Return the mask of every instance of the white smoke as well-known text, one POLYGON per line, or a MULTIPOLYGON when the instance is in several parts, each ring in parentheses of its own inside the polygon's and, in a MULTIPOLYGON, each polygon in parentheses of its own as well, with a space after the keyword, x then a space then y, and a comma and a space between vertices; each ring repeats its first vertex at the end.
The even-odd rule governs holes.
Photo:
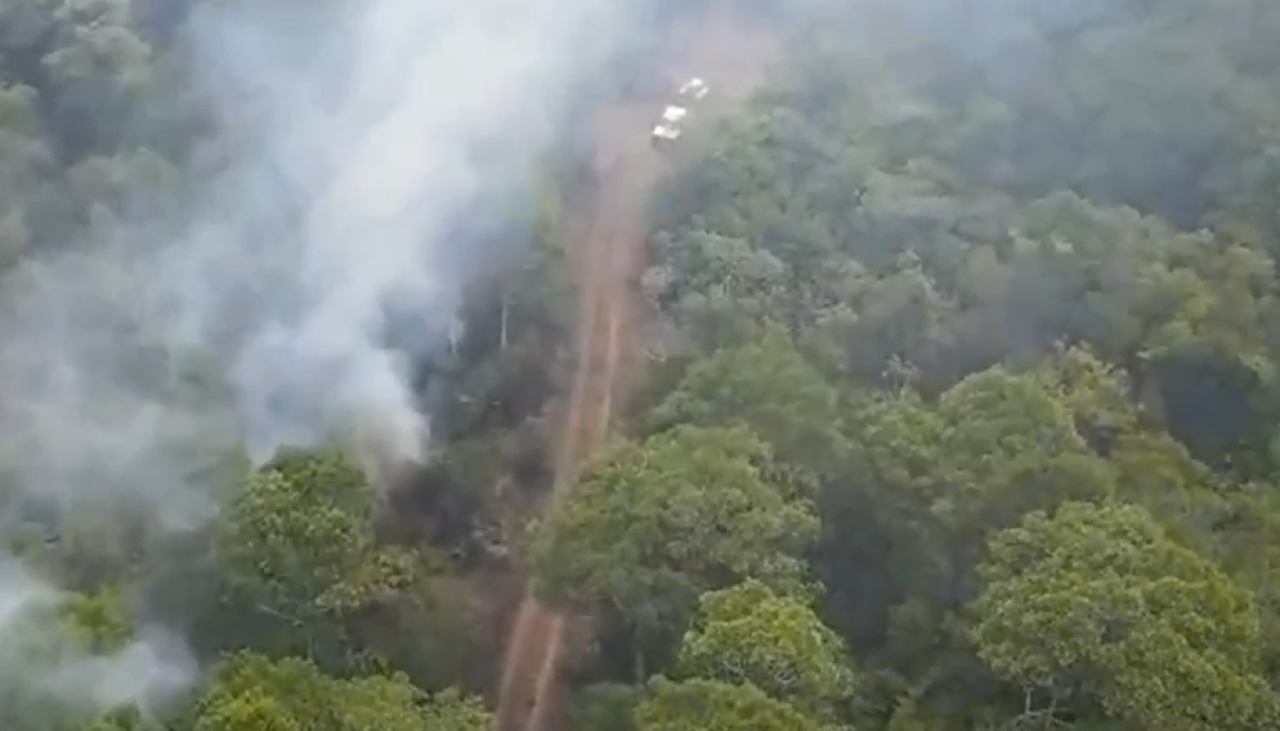
MULTIPOLYGON (((194 56, 193 90, 211 101, 222 126, 203 154, 209 165, 179 229, 135 222, 83 252, 45 255, 0 278, 0 404, 0 467, 9 504, 144 503, 159 522, 155 531, 186 530, 212 518, 215 502, 190 476, 207 466, 213 452, 245 440, 257 460, 285 445, 307 446, 356 429, 391 461, 417 459, 428 428, 416 404, 405 359, 382 343, 388 302, 419 315, 421 347, 446 344, 468 270, 483 254, 451 236, 459 218, 498 175, 521 176, 549 140, 575 74, 588 72, 623 24, 623 0, 375 0, 309 3, 280 1, 204 3, 182 41, 194 56), (230 389, 222 401, 188 403, 181 388, 188 354, 207 356, 226 373, 230 389)), ((163 634, 147 628, 135 644, 113 657, 67 657, 39 677, 7 654, 17 641, 11 619, 57 599, 58 592, 16 568, 0 578, 0 686, 16 682, 95 708, 167 693, 191 680, 190 660, 163 634)))
MULTIPOLYGON (((391 298, 421 313, 421 335, 442 342, 456 307, 463 273, 451 269, 466 241, 449 241, 450 230, 488 182, 475 161, 485 146, 501 146, 508 175, 521 175, 548 138, 571 78, 593 55, 585 41, 600 42, 613 2, 582 0, 487 0, 464 4, 387 0, 352 5, 335 18, 340 32, 311 39, 312 51, 290 54, 291 44, 260 34, 252 7, 206 18, 197 37, 203 64, 219 88, 255 89, 259 118, 248 123, 254 153, 249 167, 232 168, 237 193, 259 196, 276 183, 271 205, 297 213, 296 241, 239 241, 235 258, 268 265, 258 271, 232 271, 241 292, 247 279, 265 317, 260 318, 233 372, 256 448, 264 452, 279 444, 322 439, 337 425, 372 417, 384 422, 392 458, 415 459, 426 430, 407 385, 406 362, 380 343, 385 307, 391 298), (244 246, 278 248, 263 257, 244 246)), ((185 329, 218 327, 225 311, 202 300, 193 307, 182 306, 185 288, 167 299, 171 322, 185 329)), ((181 268, 205 259, 182 254, 168 254, 181 268)), ((203 226, 223 227, 221 210, 203 226)))
POLYGON ((86 713, 127 703, 139 703, 144 710, 150 708, 152 699, 161 701, 188 687, 197 675, 196 664, 181 642, 161 630, 149 628, 128 645, 109 655, 93 655, 60 630, 57 610, 65 596, 31 576, 12 560, 0 558, 0 681, 6 691, 6 704, 0 711, 5 721, 30 724, 56 706, 71 714, 86 713))

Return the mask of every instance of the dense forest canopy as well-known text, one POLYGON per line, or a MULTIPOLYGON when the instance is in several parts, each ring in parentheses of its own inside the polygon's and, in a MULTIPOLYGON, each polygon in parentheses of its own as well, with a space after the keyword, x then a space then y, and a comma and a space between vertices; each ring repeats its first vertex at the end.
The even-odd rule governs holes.
MULTIPOLYGON (((650 94, 647 67, 667 23, 713 4, 644 3, 631 11, 632 31, 562 88, 559 135, 503 134, 506 106, 481 94, 451 101, 496 116, 467 125, 465 153, 439 159, 473 173, 449 205, 413 199, 435 217, 389 232, 408 251, 445 240, 432 262, 453 287, 432 301, 401 285, 377 291, 378 352, 412 364, 410 405, 431 420, 430 452, 409 470, 382 472, 366 457, 391 438, 372 423, 337 429, 321 393, 381 397, 385 391, 346 391, 349 364, 324 350, 258 350, 247 334, 264 312, 290 323, 334 301, 312 287, 348 280, 295 264, 319 239, 348 252, 351 277, 398 274, 414 260, 341 240, 353 218, 308 219, 325 177, 360 154, 353 142, 317 152, 297 140, 359 124, 341 115, 349 79, 408 75, 370 63, 317 79, 298 69, 337 68, 348 4, 193 0, 0 0, 0 680, 0 728, 16 731, 409 731, 489 729, 507 612, 527 575, 543 599, 590 620, 594 638, 571 652, 572 731, 1015 731, 1260 731, 1280 725, 1280 34, 1280 5, 1267 0, 1050 2, 1046 0, 742 1, 733 10, 777 29, 789 50, 765 90, 731 117, 689 129, 650 217, 647 360, 617 439, 592 460, 563 506, 540 513, 553 480, 554 399, 569 389, 575 305, 563 225, 590 186, 585 111, 622 93, 650 94), (293 400, 248 403, 236 389, 248 376, 267 378, 293 400), (235 38, 245 55, 233 69, 206 68, 211 40, 235 38), (207 26, 240 11, 261 22, 240 36, 210 36, 207 26), (315 429, 261 432, 246 428, 267 415, 315 429), (244 351, 277 371, 244 370, 244 351)), ((340 191, 399 200, 388 160, 436 148, 401 140, 340 191)), ((426 114, 439 144, 464 139, 455 121, 426 114)))

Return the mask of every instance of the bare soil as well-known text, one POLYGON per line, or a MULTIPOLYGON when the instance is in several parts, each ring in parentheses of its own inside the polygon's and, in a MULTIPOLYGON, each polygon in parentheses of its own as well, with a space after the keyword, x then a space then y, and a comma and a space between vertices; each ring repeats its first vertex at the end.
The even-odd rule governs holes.
MULTIPOLYGON (((549 509, 554 510, 573 486, 579 465, 593 454, 608 435, 611 417, 626 395, 626 385, 641 353, 638 340, 645 307, 637 284, 647 262, 647 214, 652 193, 668 162, 650 146, 649 130, 661 111, 661 101, 612 105, 598 110, 593 126, 595 190, 577 205, 566 229, 580 298, 576 371, 560 435, 556 485, 549 509)), ((511 630, 497 701, 496 731, 542 731, 562 723, 562 658, 571 619, 526 593, 511 630)), ((720 100, 743 101, 764 81, 766 69, 781 50, 780 38, 726 11, 716 11, 674 30, 664 71, 673 89, 690 76, 703 77, 720 100)))

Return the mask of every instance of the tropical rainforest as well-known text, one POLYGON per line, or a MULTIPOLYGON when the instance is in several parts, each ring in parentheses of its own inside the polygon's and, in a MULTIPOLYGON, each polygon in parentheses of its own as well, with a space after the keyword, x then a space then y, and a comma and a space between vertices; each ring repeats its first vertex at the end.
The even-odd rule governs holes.
MULTIPOLYGON (((743 11, 787 27, 790 51, 764 92, 713 129, 693 129, 651 214, 645 365, 617 438, 589 464, 565 504, 539 512, 552 480, 550 404, 568 388, 575 299, 557 223, 578 180, 573 164, 554 165, 539 183, 537 214, 468 287, 464 336, 423 368, 433 422, 433 457, 385 500, 340 445, 286 449, 260 465, 212 436, 198 481, 220 502, 216 518, 186 531, 160 531, 147 506, 87 492, 45 502, 0 481, 6 576, 36 576, 62 592, 19 613, 0 595, 0 727, 8 731, 481 731, 489 727, 508 609, 529 577, 540 597, 589 621, 592 635, 569 652, 571 731, 1259 731, 1280 725, 1280 412, 1280 4, 1267 0, 909 2, 796 6, 745 2, 743 11), (203 669, 197 682, 157 704, 110 687, 86 700, 59 693, 56 670, 119 654, 157 623, 179 630, 203 669)), ((205 173, 219 122, 181 80, 188 60, 175 39, 191 3, 115 0, 0 0, 0 256, 7 268, 73 247, 101 251, 137 222, 183 216, 186 182, 205 173)), ((173 403, 218 400, 217 364, 203 362, 172 379, 173 403)), ((141 369, 155 354, 143 348, 118 369, 141 369)))

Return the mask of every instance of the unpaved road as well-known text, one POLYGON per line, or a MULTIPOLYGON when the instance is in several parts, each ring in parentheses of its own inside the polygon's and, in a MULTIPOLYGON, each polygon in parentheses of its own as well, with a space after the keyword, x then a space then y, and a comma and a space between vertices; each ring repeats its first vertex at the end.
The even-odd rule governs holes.
MULTIPOLYGON (((593 126, 595 153, 593 168, 597 183, 590 200, 578 201, 567 231, 580 298, 576 372, 562 429, 557 464, 556 488, 550 507, 553 511, 573 485, 580 462, 591 456, 606 436, 615 407, 624 397, 630 369, 636 365, 638 322, 644 311, 636 284, 646 264, 646 218, 651 194, 662 173, 664 159, 649 145, 649 130, 661 110, 661 102, 615 104, 599 110, 593 126)), ((498 698, 496 731, 544 731, 560 714, 560 661, 568 622, 564 616, 527 594, 519 609, 510 636, 498 698)), ((705 78, 719 99, 743 101, 765 79, 765 71, 778 54, 781 42, 769 32, 726 12, 714 12, 673 31, 664 74, 674 87, 693 75, 705 78)))

